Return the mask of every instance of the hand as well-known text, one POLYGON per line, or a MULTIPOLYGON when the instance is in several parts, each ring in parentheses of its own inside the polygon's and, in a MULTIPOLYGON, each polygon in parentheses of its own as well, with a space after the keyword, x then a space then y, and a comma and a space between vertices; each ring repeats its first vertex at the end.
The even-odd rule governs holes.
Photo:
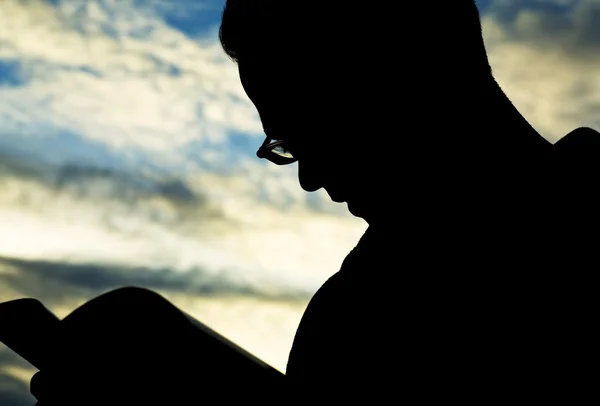
POLYGON ((31 393, 38 401, 38 406, 103 405, 131 405, 160 404, 164 405, 193 404, 198 397, 197 386, 203 380, 191 371, 187 374, 172 369, 137 371, 126 371, 130 368, 123 368, 119 365, 114 365, 113 370, 95 369, 91 366, 87 369, 41 371, 35 374, 31 381, 31 393))
POLYGON ((202 379, 202 357, 207 361, 203 364, 208 367, 208 357, 200 354, 201 346, 196 346, 196 352, 192 351, 197 340, 192 340, 189 331, 189 324, 181 312, 161 296, 145 289, 135 288, 124 288, 107 293, 89 301, 77 309, 60 322, 53 340, 54 344, 48 366, 34 376, 31 383, 31 392, 40 401, 40 405, 84 404, 101 400, 107 403, 139 404, 142 399, 155 400, 159 398, 187 397, 195 386, 190 384, 192 380, 202 379))
POLYGON ((283 387, 283 375, 265 369, 243 357, 213 336, 194 326, 182 312, 161 296, 145 289, 125 288, 107 293, 88 302, 60 321, 53 354, 46 368, 34 376, 31 383, 31 392, 40 401, 39 406, 101 404, 143 405, 147 403, 168 405, 195 404, 200 399, 213 398, 218 401, 238 399, 247 403, 254 393, 262 393, 261 387, 273 393, 276 387, 283 387))

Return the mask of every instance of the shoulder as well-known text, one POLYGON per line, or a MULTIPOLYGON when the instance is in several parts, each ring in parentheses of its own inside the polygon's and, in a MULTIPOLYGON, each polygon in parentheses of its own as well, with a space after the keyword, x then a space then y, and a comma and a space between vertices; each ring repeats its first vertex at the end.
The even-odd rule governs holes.
POLYGON ((382 281, 382 274, 385 273, 384 267, 390 252, 383 249, 384 245, 380 243, 380 235, 369 229, 363 236, 355 248, 347 255, 342 264, 341 269, 328 279, 313 296, 305 312, 302 322, 304 324, 309 323, 313 320, 317 321, 334 318, 339 321, 356 316, 353 312, 358 308, 368 307, 370 301, 365 300, 368 296, 372 296, 373 292, 382 281))
POLYGON ((364 326, 371 323, 377 308, 379 288, 381 282, 379 264, 374 265, 373 258, 380 258, 372 244, 374 236, 367 232, 356 247, 347 255, 340 270, 326 281, 312 298, 304 314, 296 334, 288 362, 287 375, 291 377, 308 377, 315 378, 320 374, 335 373, 339 375, 352 358, 352 364, 356 365, 356 356, 360 352, 358 344, 366 339, 367 330, 364 326))
POLYGON ((349 321, 352 307, 351 294, 348 290, 348 282, 346 274, 340 271, 327 280, 323 286, 318 290, 308 304, 296 333, 288 361, 286 375, 291 378, 304 381, 308 379, 318 381, 318 376, 325 375, 340 367, 343 351, 340 345, 342 336, 348 337, 346 344, 353 340, 349 321))

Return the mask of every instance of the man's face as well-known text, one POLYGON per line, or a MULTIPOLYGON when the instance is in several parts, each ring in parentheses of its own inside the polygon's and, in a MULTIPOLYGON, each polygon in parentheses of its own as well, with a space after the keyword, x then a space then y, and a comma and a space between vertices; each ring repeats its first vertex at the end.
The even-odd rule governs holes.
POLYGON ((284 64, 277 61, 271 63, 261 62, 239 61, 240 79, 247 94, 258 110, 266 135, 273 140, 285 140, 295 147, 294 154, 298 159, 298 169, 300 186, 306 191, 311 192, 324 188, 334 202, 347 202, 350 212, 356 216, 368 219, 372 206, 369 202, 374 191, 373 170, 374 164, 366 153, 361 142, 365 137, 352 110, 356 104, 338 91, 337 80, 327 78, 323 72, 308 66, 304 69, 297 67, 292 70, 285 68, 284 64))

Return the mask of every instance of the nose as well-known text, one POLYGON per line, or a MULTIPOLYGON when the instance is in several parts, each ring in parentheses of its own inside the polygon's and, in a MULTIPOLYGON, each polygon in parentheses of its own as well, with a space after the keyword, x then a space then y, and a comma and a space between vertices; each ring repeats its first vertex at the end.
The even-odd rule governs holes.
POLYGON ((308 192, 314 192, 320 189, 324 186, 324 179, 323 172, 319 168, 317 164, 313 162, 305 160, 298 160, 298 176, 300 185, 302 189, 308 192))

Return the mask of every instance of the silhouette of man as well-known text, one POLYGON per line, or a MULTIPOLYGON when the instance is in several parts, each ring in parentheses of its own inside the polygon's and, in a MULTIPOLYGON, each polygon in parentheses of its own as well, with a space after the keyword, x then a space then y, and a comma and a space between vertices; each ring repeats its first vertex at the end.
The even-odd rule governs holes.
MULTIPOLYGON (((444 398, 451 390, 476 396, 488 390, 494 391, 521 375, 509 363, 526 364, 537 355, 523 343, 548 332, 537 323, 538 330, 521 327, 532 301, 543 300, 543 295, 524 287, 535 283, 541 271, 548 271, 547 235, 554 232, 547 199, 558 197, 551 192, 557 150, 538 133, 515 108, 494 79, 485 51, 478 10, 473 0, 434 2, 404 2, 395 9, 327 1, 316 6, 273 0, 227 0, 219 35, 224 50, 237 64, 242 85, 259 112, 266 138, 257 155, 280 165, 297 162, 300 185, 307 193, 323 188, 335 202, 346 202, 351 213, 368 221, 369 229, 335 275, 312 298, 298 329, 287 367, 287 379, 303 388, 342 387, 354 393, 378 383, 402 384, 402 393, 444 398), (521 345, 511 346, 494 327, 524 334, 521 345), (515 268, 529 268, 529 274, 517 275, 515 268), (508 304, 502 296, 513 296, 508 304)), ((537 364, 539 374, 528 378, 532 385, 557 371, 555 367, 544 370, 546 360, 537 364)), ((595 139, 594 130, 580 129, 564 139, 595 139)), ((575 142, 577 152, 589 142, 575 142)))
POLYGON ((567 341, 566 329, 581 338, 580 323, 586 312, 564 314, 569 307, 556 299, 558 285, 569 281, 552 271, 548 250, 554 222, 546 200, 553 195, 547 173, 557 165, 552 145, 541 137, 514 107, 494 79, 486 56, 478 11, 473 1, 404 2, 395 9, 326 1, 314 7, 298 2, 271 0, 227 0, 219 36, 225 52, 237 63, 242 84, 258 111, 267 137, 257 154, 279 165, 297 162, 300 185, 309 192, 323 188, 335 202, 346 202, 351 213, 366 220, 370 227, 339 270, 313 297, 298 329, 287 365, 287 380, 291 387, 289 400, 314 400, 325 390, 337 397, 392 393, 399 399, 479 401, 514 397, 518 392, 547 393, 559 383, 566 386, 566 369, 574 374, 565 351, 559 350, 567 341))

